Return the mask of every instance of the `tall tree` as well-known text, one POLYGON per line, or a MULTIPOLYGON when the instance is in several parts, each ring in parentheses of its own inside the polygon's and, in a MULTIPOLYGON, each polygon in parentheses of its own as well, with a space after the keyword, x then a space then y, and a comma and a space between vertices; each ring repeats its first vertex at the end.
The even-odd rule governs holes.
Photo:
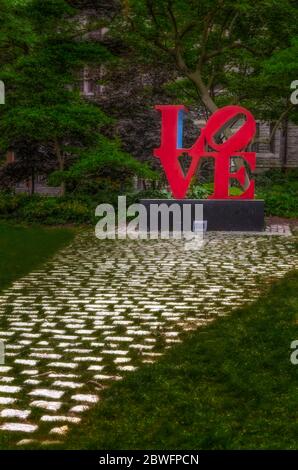
MULTIPOLYGON (((110 118, 96 105, 86 102, 80 94, 76 81, 79 73, 86 64, 95 63, 99 65, 112 59, 111 54, 98 42, 90 41, 86 35, 86 29, 77 11, 64 0, 29 0, 11 7, 10 14, 18 19, 16 26, 18 36, 23 27, 24 38, 21 47, 17 44, 12 48, 11 55, 1 62, 0 77, 6 84, 7 93, 6 102, 0 120, 0 145, 2 150, 23 148, 23 142, 29 142, 31 149, 35 148, 36 155, 43 156, 38 150, 39 145, 47 145, 50 154, 55 156, 62 181, 65 168, 81 158, 81 153, 86 160, 87 150, 91 150, 93 160, 96 154, 103 165, 101 156, 103 142, 99 132, 101 127, 110 123, 110 118)), ((131 163, 129 154, 124 161, 121 150, 118 145, 114 152, 114 165, 117 165, 117 156, 123 165, 131 163)), ((137 167, 141 172, 142 168, 137 167)))
MULTIPOLYGON (((243 103, 255 94, 255 103, 258 102, 260 110, 262 110, 264 82, 261 78, 265 62, 273 55, 279 51, 287 49, 291 44, 291 39, 298 33, 298 8, 296 2, 289 0, 203 0, 199 2, 195 0, 123 0, 121 13, 115 22, 114 35, 121 34, 130 46, 135 49, 138 60, 148 63, 154 68, 156 60, 175 65, 178 74, 184 81, 180 81, 179 86, 183 85, 186 91, 192 93, 195 99, 204 106, 208 113, 213 113, 221 104, 234 103, 243 103)), ((279 112, 285 112, 286 104, 279 112)))

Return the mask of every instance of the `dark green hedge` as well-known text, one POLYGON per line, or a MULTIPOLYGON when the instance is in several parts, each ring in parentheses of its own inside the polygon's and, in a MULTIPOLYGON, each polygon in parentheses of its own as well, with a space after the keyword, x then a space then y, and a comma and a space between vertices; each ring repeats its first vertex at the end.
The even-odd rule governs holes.
MULTIPOLYGON (((95 224, 97 220, 94 215, 96 206, 101 203, 109 203, 117 207, 117 201, 118 193, 110 191, 104 191, 92 196, 81 194, 68 195, 61 197, 46 197, 37 195, 31 196, 24 194, 13 194, 0 192, 0 219, 12 219, 32 223, 42 223, 50 225, 63 224, 95 224)), ((278 171, 273 171, 256 176, 256 196, 265 200, 266 215, 294 218, 298 218, 298 170, 292 170, 285 173, 278 171)), ((136 193, 127 194, 127 205, 137 202, 142 198, 168 198, 170 194, 163 190, 147 190, 136 193)), ((193 194, 189 197, 205 198, 213 191, 210 183, 193 187, 193 194)))

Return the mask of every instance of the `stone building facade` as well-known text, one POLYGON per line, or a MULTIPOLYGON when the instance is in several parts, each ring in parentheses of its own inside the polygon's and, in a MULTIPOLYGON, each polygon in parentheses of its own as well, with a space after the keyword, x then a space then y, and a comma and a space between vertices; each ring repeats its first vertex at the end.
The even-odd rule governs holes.
POLYGON ((272 126, 270 123, 262 122, 257 122, 257 137, 259 142, 253 146, 253 150, 257 152, 257 170, 261 171, 276 168, 283 168, 285 169, 298 167, 298 126, 286 121, 276 130, 276 131, 270 143, 268 143, 272 130, 272 126))

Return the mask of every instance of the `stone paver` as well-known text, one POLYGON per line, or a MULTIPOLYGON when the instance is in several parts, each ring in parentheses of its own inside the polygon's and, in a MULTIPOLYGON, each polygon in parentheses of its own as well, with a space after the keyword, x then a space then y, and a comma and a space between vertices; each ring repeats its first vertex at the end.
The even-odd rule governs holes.
POLYGON ((98 241, 91 232, 79 236, 70 246, 60 252, 40 270, 33 272, 16 282, 0 296, 0 338, 6 345, 5 364, 0 366, 0 431, 14 433, 19 446, 31 443, 37 436, 46 445, 64 436, 72 425, 80 422, 82 414, 100 400, 101 390, 140 366, 157 360, 165 350, 180 341, 182 332, 192 330, 246 303, 254 301, 259 295, 261 286, 283 276, 297 265, 298 257, 294 237, 207 234, 202 249, 186 251, 182 241, 176 240, 116 240, 98 241))

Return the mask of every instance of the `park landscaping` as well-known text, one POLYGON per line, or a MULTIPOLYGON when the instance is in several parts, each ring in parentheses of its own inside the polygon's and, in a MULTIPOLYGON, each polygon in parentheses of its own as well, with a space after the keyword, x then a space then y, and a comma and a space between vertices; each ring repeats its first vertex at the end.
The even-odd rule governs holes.
MULTIPOLYGON (((117 207, 117 198, 120 192, 104 191, 91 195, 83 194, 69 194, 62 197, 48 197, 37 195, 32 196, 24 194, 0 193, 0 219, 18 222, 33 223, 48 225, 66 224, 77 225, 94 225, 97 220, 95 216, 95 209, 98 204, 109 203, 117 207)), ((256 175, 256 197, 265 201, 265 210, 266 216, 276 216, 291 219, 298 219, 298 171, 294 169, 285 172, 278 170, 270 171, 256 175)), ((144 198, 152 198, 161 199, 171 197, 167 190, 149 189, 145 191, 126 192, 128 205, 144 198)), ((213 193, 213 183, 203 182, 192 186, 189 192, 189 198, 205 199, 213 193)), ((235 196, 241 193, 240 187, 231 187, 231 194, 235 196)))
MULTIPOLYGON (((114 382, 100 392, 101 398, 79 425, 75 426, 69 436, 60 443, 55 440, 38 441, 39 433, 34 434, 35 441, 22 444, 24 448, 79 449, 178 449, 295 449, 297 445, 297 367, 290 363, 291 343, 297 337, 298 273, 290 273, 284 279, 264 288, 259 300, 191 333, 184 334, 182 343, 172 347, 155 364, 145 365, 119 382, 114 382)), ((15 433, 1 433, 0 448, 16 448, 15 433)))
POLYGON ((292 341, 297 340, 298 276, 297 272, 298 180, 296 145, 298 141, 298 38, 298 7, 289 0, 232 1, 226 0, 137 0, 98 2, 67 0, 0 0, 0 317, 0 347, 5 359, 0 365, 0 449, 131 449, 297 449, 297 366, 290 361, 292 341), (183 239, 167 238, 144 240, 95 238, 96 206, 104 202, 117 207, 118 196, 126 195, 128 206, 143 199, 173 199, 165 160, 178 160, 181 170, 172 172, 182 187, 189 176, 186 198, 207 199, 222 182, 225 191, 217 194, 220 204, 224 196, 240 196, 255 178, 255 199, 264 199, 267 228, 263 232, 263 212, 259 232, 212 232, 205 233, 201 244, 188 251, 183 239), (180 113, 167 129, 159 112, 164 105, 187 105, 183 127, 180 113), (231 120, 219 120, 212 135, 209 121, 228 107, 234 106, 231 120), (157 146, 172 141, 173 147, 164 161, 157 146), (200 158, 197 170, 191 164, 191 158, 200 158), (245 124, 249 140, 240 138, 245 124), (243 170, 242 178, 228 173, 243 170), (240 146, 225 146, 229 140, 240 146))
POLYGON ((179 345, 174 347, 156 364, 144 367, 120 383, 115 384, 103 393, 102 400, 79 428, 75 428, 62 447, 75 449, 297 449, 297 367, 290 363, 290 343, 298 337, 298 273, 293 273, 264 291, 260 300, 191 334, 179 345))
MULTIPOLYGON (((296 414, 296 367, 290 363, 291 343, 296 339, 297 323, 297 274, 284 276, 297 266, 297 242, 293 236, 207 235, 204 248, 186 257, 183 245, 175 240, 146 241, 96 240, 91 231, 85 229, 78 232, 74 240, 18 281, 7 286, 0 297, 0 339, 5 340, 7 356, 1 369, 0 400, 1 405, 0 448, 107 448, 178 448, 295 448, 296 414), (158 276, 152 270, 153 263, 158 276)), ((22 239, 37 237, 30 229, 22 229, 30 231, 22 239)))

